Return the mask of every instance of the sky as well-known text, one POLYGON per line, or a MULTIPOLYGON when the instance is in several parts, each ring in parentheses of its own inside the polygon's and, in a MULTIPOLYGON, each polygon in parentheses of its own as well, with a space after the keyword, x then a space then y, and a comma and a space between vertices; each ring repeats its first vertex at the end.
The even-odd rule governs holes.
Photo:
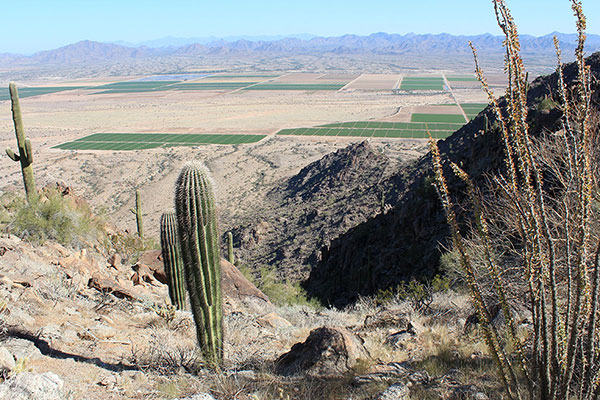
MULTIPOLYGON (((304 0, 300 1, 232 0, 211 1, 197 0, 149 0, 143 1, 119 0, 0 0, 3 18, 0 27, 0 52, 24 54, 55 48, 83 40, 107 42, 123 41, 134 43, 166 37, 214 37, 300 34, 305 33, 321 36, 339 36, 345 34, 367 35, 375 32, 398 33, 448 33, 458 35, 469 35, 486 33, 501 34, 496 24, 491 0, 304 0)), ((539 36, 556 31, 570 34, 576 30, 569 0, 506 0, 521 33, 539 36)), ((588 33, 600 34, 600 0, 581 0, 588 20, 588 33)))

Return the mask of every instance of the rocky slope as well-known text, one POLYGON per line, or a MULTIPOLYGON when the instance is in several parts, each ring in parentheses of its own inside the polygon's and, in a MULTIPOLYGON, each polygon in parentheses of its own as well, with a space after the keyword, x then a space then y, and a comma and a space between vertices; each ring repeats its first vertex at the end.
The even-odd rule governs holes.
POLYGON ((235 250, 241 264, 246 266, 267 265, 274 267, 281 277, 294 281, 307 279, 310 269, 322 258, 321 249, 337 236, 381 212, 382 182, 397 169, 397 160, 391 160, 368 142, 363 142, 350 145, 308 165, 290 179, 282 181, 270 190, 265 202, 259 204, 251 217, 245 222, 233 228, 235 250))
MULTIPOLYGON (((440 254, 448 245, 449 232, 445 222, 445 217, 432 184, 432 169, 430 155, 427 154, 405 170, 389 178, 381 184, 396 188, 391 194, 397 198, 397 205, 388 213, 378 215, 357 226, 333 241, 324 252, 325 256, 311 272, 305 286, 310 294, 327 304, 342 306, 349 304, 359 296, 373 294, 382 289, 393 287, 402 281, 414 277, 430 277, 438 271, 440 254)), ((447 139, 438 143, 442 157, 461 165, 476 183, 481 183, 485 176, 500 169, 503 157, 503 149, 499 130, 491 129, 484 134, 484 114, 492 123, 495 119, 489 106, 477 117, 447 139)), ((546 130, 555 131, 560 128, 561 113, 558 109, 540 110, 538 105, 547 96, 557 98, 557 75, 538 77, 532 84, 528 93, 529 123, 534 136, 546 130)), ((600 53, 595 53, 586 60, 592 71, 593 106, 598 108, 600 93, 600 53)), ((447 175, 451 193, 458 193, 456 201, 461 203, 461 184, 450 171, 447 175)), ((576 65, 568 64, 563 72, 568 85, 573 85, 576 75, 576 65)), ((500 101, 501 107, 505 106, 504 101, 500 101)))

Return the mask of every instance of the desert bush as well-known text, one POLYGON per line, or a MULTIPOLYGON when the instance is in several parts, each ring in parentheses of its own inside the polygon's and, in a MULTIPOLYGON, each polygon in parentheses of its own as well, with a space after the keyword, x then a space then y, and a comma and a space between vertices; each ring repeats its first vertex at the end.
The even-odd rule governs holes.
POLYGON ((434 294, 449 291, 451 282, 448 277, 441 275, 435 275, 431 280, 427 279, 422 281, 412 280, 408 282, 403 282, 394 288, 383 289, 378 291, 375 296, 375 305, 385 305, 394 302, 408 302, 414 311, 427 313, 433 301, 434 294))
POLYGON ((295 305, 308 306, 312 308, 323 308, 316 299, 310 299, 305 291, 300 285, 300 283, 291 283, 287 280, 281 281, 278 277, 274 266, 264 266, 259 269, 257 275, 253 274, 247 266, 240 266, 240 270, 244 276, 260 290, 267 295, 270 301, 274 304, 282 306, 291 305, 295 305))
POLYGON ((3 206, 5 218, 10 220, 6 226, 6 230, 26 240, 36 243, 41 243, 47 240, 54 240, 64 245, 77 248, 85 246, 100 239, 103 235, 102 224, 98 219, 94 217, 88 207, 82 204, 76 204, 69 198, 65 197, 56 189, 44 190, 43 195, 32 199, 29 203, 22 197, 12 197, 3 206))
POLYGON ((577 76, 572 85, 565 84, 557 38, 555 42, 558 57, 557 84, 560 103, 556 105, 563 114, 561 131, 545 133, 539 140, 531 136, 527 118, 527 80, 520 54, 520 44, 515 23, 504 1, 494 0, 497 21, 505 35, 506 61, 509 83, 504 102, 498 102, 488 87, 473 49, 477 73, 500 125, 505 158, 503 172, 491 178, 485 190, 489 195, 483 198, 469 176, 455 163, 448 166, 465 185, 473 218, 471 236, 466 237, 459 225, 456 209, 451 201, 438 148, 432 140, 431 145, 438 193, 446 212, 454 249, 458 255, 462 273, 479 316, 481 330, 509 399, 594 399, 600 397, 600 372, 598 315, 600 287, 600 251, 598 221, 598 120, 591 102, 591 76, 583 54, 586 22, 579 1, 571 0, 580 39, 575 53, 577 76), (523 304, 531 314, 532 324, 524 338, 513 318, 512 309, 516 302, 523 304), (491 309, 500 304, 506 323, 500 326, 493 325, 491 309))

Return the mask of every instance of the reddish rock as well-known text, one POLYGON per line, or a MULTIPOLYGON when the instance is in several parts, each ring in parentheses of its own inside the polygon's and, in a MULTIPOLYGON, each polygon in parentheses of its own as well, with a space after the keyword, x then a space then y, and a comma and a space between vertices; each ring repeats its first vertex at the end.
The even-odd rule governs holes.
POLYGON ((137 262, 147 266, 152 272, 155 279, 163 284, 167 284, 167 278, 165 273, 163 260, 161 250, 150 250, 142 253, 139 258, 137 262))
POLYGON ((108 258, 107 262, 111 268, 117 269, 121 266, 122 260, 120 255, 116 253, 114 254, 108 258))
POLYGON ((95 289, 102 292, 110 293, 119 298, 131 300, 136 300, 133 294, 128 290, 122 286, 112 279, 108 278, 105 278, 95 275, 88 281, 88 287, 95 289))
POLYGON ((150 267, 139 262, 132 267, 134 274, 131 278, 133 282, 134 286, 137 285, 142 285, 146 283, 156 286, 159 284, 155 278, 154 273, 150 268, 150 267))

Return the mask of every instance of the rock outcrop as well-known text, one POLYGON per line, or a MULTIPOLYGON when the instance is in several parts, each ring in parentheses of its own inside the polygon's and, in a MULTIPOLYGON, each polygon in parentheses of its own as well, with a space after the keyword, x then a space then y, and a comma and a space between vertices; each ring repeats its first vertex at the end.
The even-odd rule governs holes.
MULTIPOLYGON (((409 167, 386 179, 382 185, 399 188, 393 195, 399 197, 390 204, 396 204, 390 212, 378 215, 354 227, 336 239, 322 252, 323 257, 310 274, 305 286, 308 292, 326 304, 342 307, 354 301, 361 295, 371 295, 382 289, 394 287, 403 281, 416 277, 430 277, 438 271, 442 249, 447 248, 449 231, 445 221, 445 216, 433 185, 431 155, 427 154, 409 167)), ((442 158, 454 162, 462 167, 476 184, 481 186, 489 175, 499 171, 503 168, 504 151, 499 128, 494 126, 495 117, 491 107, 487 107, 479 115, 448 138, 438 142, 442 158), (485 117, 492 123, 492 128, 485 132, 485 117)), ((531 83, 528 98, 530 133, 534 136, 547 131, 553 132, 560 129, 561 111, 557 108, 545 110, 538 106, 546 97, 557 98, 557 73, 547 76, 539 77, 531 83)), ((600 95, 600 53, 596 53, 587 59, 592 75, 593 104, 597 106, 600 95)), ((448 169, 446 176, 448 185, 456 203, 460 203, 464 200, 463 183, 448 169)), ((567 64, 563 71, 567 85, 572 85, 576 78, 576 64, 567 64)), ((502 98, 499 103, 501 108, 507 105, 502 98)))

